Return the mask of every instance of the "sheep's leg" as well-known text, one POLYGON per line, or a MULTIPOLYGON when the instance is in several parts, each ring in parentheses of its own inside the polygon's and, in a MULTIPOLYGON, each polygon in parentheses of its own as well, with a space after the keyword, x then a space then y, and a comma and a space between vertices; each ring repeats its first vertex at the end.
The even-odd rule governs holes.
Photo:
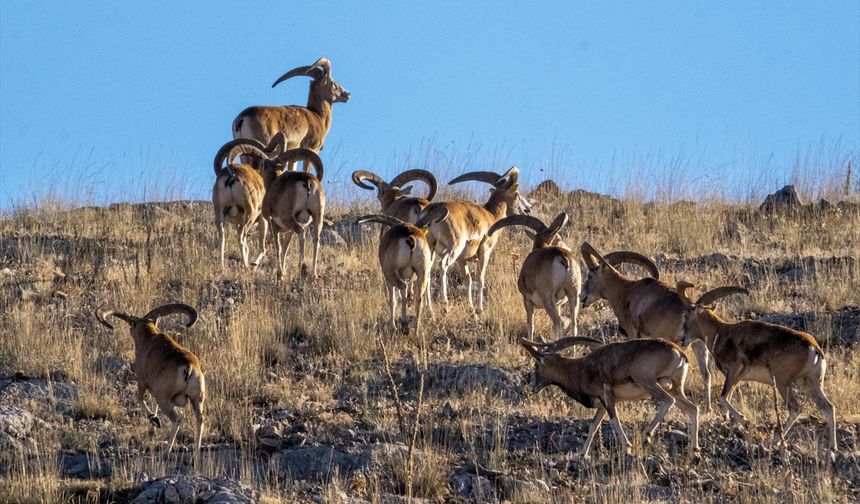
POLYGON ((397 306, 396 292, 396 288, 392 285, 388 285, 387 288, 391 321, 392 327, 395 332, 397 331, 396 304, 397 306))
POLYGON ((704 341, 698 339, 691 343, 702 380, 704 391, 704 405, 705 413, 709 412, 711 408, 711 375, 709 367, 709 352, 704 341))
POLYGON ((645 379, 638 379, 634 377, 634 381, 641 387, 659 404, 659 408, 654 418, 643 430, 643 441, 647 444, 650 440, 656 427, 663 421, 667 413, 675 403, 674 397, 665 390, 659 383, 645 379))
POLYGON ((474 311, 475 307, 473 300, 473 281, 470 268, 464 261, 461 265, 467 280, 467 298, 470 306, 474 311))
POLYGON ((479 286, 478 297, 478 305, 477 312, 482 314, 484 307, 484 291, 486 283, 486 274, 491 252, 482 246, 481 246, 478 254, 479 266, 478 282, 479 286))
POLYGON ((602 404, 598 404, 596 412, 589 427, 589 430, 582 451, 582 455, 584 459, 590 458, 589 452, 596 433, 606 414, 606 408, 603 407, 602 404))
POLYGON ((196 452, 199 454, 201 448, 203 432, 204 432, 205 417, 202 410, 202 404, 198 399, 189 398, 194 413, 196 418, 197 429, 196 436, 196 452))
MULTIPOLYGON (((780 383, 775 381, 775 386, 780 395, 787 406, 789 411, 789 416, 785 424, 778 426, 780 428, 774 434, 772 441, 775 445, 782 442, 795 423, 802 411, 802 408, 796 394, 792 391, 791 383, 780 383)), ((774 409, 779 408, 774 397, 774 409)), ((777 409, 777 423, 779 420, 777 409)))
POLYGON ((808 389, 812 400, 821 411, 825 418, 828 425, 828 448, 834 452, 838 451, 836 440, 836 433, 835 410, 833 405, 828 399, 824 393, 821 384, 823 380, 824 371, 822 370, 820 378, 818 382, 810 382, 808 389))
POLYGON ((168 437, 168 445, 167 454, 171 452, 174 445, 181 422, 181 418, 177 412, 173 403, 172 403, 170 399, 164 401, 159 400, 158 403, 164 412, 173 423, 173 428, 168 437))
POLYGON ((542 299, 545 310, 552 321, 554 334, 556 340, 561 339, 563 335, 563 322, 558 312, 558 307, 555 301, 554 295, 552 296, 546 296, 542 299))
POLYGON ((266 244, 268 229, 268 222, 262 218, 258 218, 257 220, 259 236, 258 240, 259 246, 261 250, 257 258, 253 261, 252 265, 258 266, 264 257, 266 252, 266 244))
MULTIPOLYGON (((432 302, 430 294, 430 285, 431 269, 429 264, 425 269, 418 272, 415 287, 417 291, 415 295, 416 299, 419 300, 426 295, 427 308, 430 313, 431 317, 434 315, 433 310, 432 302)), ((416 301, 416 309, 420 310, 421 302, 416 301)))
POLYGON ((735 387, 737 384, 737 378, 740 374, 740 369, 730 369, 726 375, 723 389, 719 401, 724 410, 728 412, 734 422, 738 423, 744 426, 748 425, 748 421, 741 412, 736 409, 731 403, 731 397, 735 387))
POLYGON ((687 398, 684 391, 686 377, 688 370, 688 366, 684 365, 680 373, 676 374, 673 378, 673 386, 668 392, 674 397, 676 404, 688 417, 690 424, 690 448, 691 452, 694 456, 699 452, 700 448, 698 443, 699 411, 697 406, 687 398))
POLYGON ((313 257, 312 272, 313 277, 317 277, 317 268, 320 245, 321 233, 324 224, 322 212, 319 215, 314 217, 313 257))
POLYGON ((623 428, 617 415, 613 393, 608 385, 604 385, 604 404, 610 418, 610 422, 617 437, 621 445, 621 452, 625 455, 630 455, 630 443, 624 432, 623 428))
POLYGON ((160 428, 161 424, 159 419, 157 415, 158 411, 157 403, 154 411, 149 408, 145 401, 145 394, 147 390, 146 386, 140 382, 138 382, 137 393, 137 399, 147 414, 147 417, 150 423, 156 428, 160 428))
POLYGON ((448 291, 448 270, 453 260, 452 251, 450 249, 440 256, 441 282, 442 300, 445 304, 445 310, 447 314, 449 308, 448 291))
POLYGON ((249 268, 249 254, 250 254, 248 242, 248 236, 250 232, 250 226, 254 224, 252 223, 240 226, 239 231, 239 242, 242 254, 242 258, 243 262, 245 268, 249 268))
POLYGON ((300 230, 302 231, 295 233, 298 235, 299 255, 299 266, 302 277, 308 275, 308 269, 305 263, 305 252, 306 236, 305 229, 300 230))
POLYGON ((534 340, 535 327, 534 320, 534 314, 535 306, 527 296, 523 296, 523 300, 527 318, 528 339, 532 341, 534 340))
POLYGON ((578 330, 577 321, 580 307, 579 302, 579 291, 577 290, 571 289, 566 292, 570 321, 569 331, 573 337, 578 336, 578 330))
POLYGON ((225 266, 225 254, 226 240, 224 227, 223 214, 220 209, 216 210, 215 219, 215 223, 219 238, 220 242, 220 259, 222 270, 225 266))
MULTIPOLYGON (((416 279, 412 286, 414 293, 413 295, 415 306, 416 319, 415 324, 415 334, 420 335, 420 322, 423 298, 426 291, 428 281, 426 271, 418 270, 416 273, 416 279)), ((429 299, 428 301, 428 306, 430 306, 429 299)))

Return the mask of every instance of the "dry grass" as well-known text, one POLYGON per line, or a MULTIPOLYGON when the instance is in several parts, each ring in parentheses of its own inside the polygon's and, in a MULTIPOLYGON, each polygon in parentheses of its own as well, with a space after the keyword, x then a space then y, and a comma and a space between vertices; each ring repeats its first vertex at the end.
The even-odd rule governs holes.
MULTIPOLYGON (((77 394, 66 411, 51 402, 32 407, 51 427, 0 478, 1 496, 19 502, 99 501, 147 477, 159 477, 185 466, 185 456, 166 458, 160 451, 163 432, 153 433, 136 405, 130 363, 134 346, 124 327, 107 333, 91 314, 105 303, 138 314, 164 302, 179 301, 196 306, 202 318, 191 330, 179 332, 179 340, 199 355, 208 381, 206 452, 195 472, 214 477, 229 475, 257 487, 269 500, 306 498, 311 489, 299 482, 283 481, 262 468, 254 428, 269 411, 285 408, 306 424, 308 442, 342 446, 350 431, 379 431, 396 440, 400 431, 375 338, 385 327, 383 283, 376 259, 375 230, 347 238, 346 247, 322 246, 320 276, 312 285, 295 275, 282 282, 275 280, 272 249, 258 271, 241 271, 234 242, 227 271, 218 266, 210 206, 205 203, 172 203, 61 210, 44 207, 18 210, 0 223, 0 335, 0 374, 21 373, 76 384, 77 394), (80 483, 61 479, 56 453, 61 449, 82 450, 111 458, 110 484, 100 480, 80 483)), ((770 313, 823 312, 860 303, 860 215, 855 211, 810 212, 787 217, 765 217, 749 206, 722 203, 676 204, 577 197, 537 205, 538 217, 547 218, 564 209, 573 215, 564 237, 569 244, 588 240, 600 250, 634 249, 673 265, 666 279, 685 278, 704 288, 738 282, 754 287, 752 298, 725 303, 728 316, 770 313), (854 266, 827 265, 799 275, 787 274, 780 264, 805 258, 853 257, 854 266), (724 267, 706 267, 698 258, 717 252, 729 256, 724 267)), ((522 479, 541 479, 552 485, 555 499, 606 502, 649 500, 649 478, 619 468, 611 456, 614 444, 598 443, 594 467, 574 477, 560 465, 577 457, 552 443, 514 450, 510 434, 526 424, 542 421, 570 435, 592 415, 556 391, 525 395, 521 404, 475 390, 443 396, 427 392, 416 443, 414 495, 444 500, 451 495, 450 476, 455 468, 471 462, 503 470, 522 479)), ((750 467, 741 470, 722 459, 714 440, 730 430, 713 414, 703 420, 704 462, 693 469, 663 438, 639 451, 662 460, 668 477, 676 478, 672 499, 751 502, 847 500, 858 494, 827 466, 814 463, 815 431, 808 421, 791 440, 800 456, 778 465, 768 457, 753 457, 750 467)), ((490 267, 488 308, 483 316, 474 319, 463 296, 455 297, 449 314, 426 321, 427 366, 479 364, 528 372, 531 362, 512 342, 525 331, 524 311, 514 283, 529 244, 522 236, 511 232, 502 238, 490 267)), ((860 415, 860 351, 832 348, 826 389, 835 404, 840 425, 856 433, 860 415)), ((385 473, 333 479, 323 491, 330 500, 346 494, 373 499, 382 494, 407 492, 406 460, 392 458, 385 473)), ((383 333, 407 411, 417 404, 414 358, 420 343, 415 337, 383 333)), ((746 385, 738 407, 754 421, 745 442, 764 441, 774 422, 769 388, 746 385)), ((609 309, 598 307, 583 311, 580 322, 586 333, 614 336, 609 309)), ((654 411, 648 403, 621 407, 631 437, 654 411)), ((181 428, 179 442, 190 445, 193 421, 181 428)), ((335 222, 367 209, 342 206, 335 222)), ((536 328, 546 335, 551 328, 547 318, 539 313, 536 328)), ((691 373, 692 397, 701 398, 697 373, 691 373)), ((831 325, 822 323, 816 337, 830 339, 831 325)), ((680 414, 670 414, 676 428, 685 431, 680 414)), ((527 502, 535 496, 512 494, 512 500, 527 502)), ((179 330, 179 326, 165 320, 163 330, 179 330)))

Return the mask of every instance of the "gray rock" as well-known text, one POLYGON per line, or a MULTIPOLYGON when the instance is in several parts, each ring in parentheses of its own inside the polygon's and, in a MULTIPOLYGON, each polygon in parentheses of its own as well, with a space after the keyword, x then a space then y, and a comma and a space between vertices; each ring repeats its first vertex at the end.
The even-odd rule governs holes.
POLYGON ((428 379, 428 389, 432 392, 439 395, 447 395, 453 393, 463 394, 473 391, 479 391, 508 400, 515 404, 521 404, 523 395, 522 379, 519 374, 511 370, 484 365, 471 364, 465 365, 451 365, 443 364, 430 369, 428 379))
POLYGON ((550 499, 551 493, 551 489, 544 480, 537 479, 530 481, 523 480, 508 476, 505 476, 499 479, 499 485, 505 499, 528 502, 546 502, 550 499))
POLYGON ((452 477, 452 486, 454 493, 458 496, 475 501, 492 502, 496 500, 496 492, 490 480, 484 477, 473 474, 464 473, 456 474, 452 477))
POLYGON ((766 212, 775 212, 798 209, 803 205, 793 185, 787 185, 778 191, 767 196, 759 209, 766 212))
POLYGON ((93 479, 106 478, 111 476, 112 470, 109 460, 104 458, 99 458, 93 454, 87 453, 62 453, 60 459, 60 466, 63 477, 79 479, 93 479))
POLYGON ((272 457, 272 461, 280 479, 328 481, 336 471, 341 477, 353 473, 367 466, 370 460, 364 454, 352 454, 326 446, 305 446, 281 451, 272 457))
POLYGON ((347 242, 336 230, 329 227, 324 227, 321 233, 320 240, 323 245, 336 248, 343 249, 347 249, 347 242))
POLYGON ((16 406, 4 405, 0 405, 0 451, 15 450, 19 450, 31 446, 32 442, 29 438, 31 431, 42 422, 25 410, 16 406))
POLYGON ((200 476, 177 475, 143 483, 138 488, 139 493, 131 503, 136 504, 160 504, 164 503, 189 504, 240 504, 256 502, 259 496, 256 491, 235 481, 223 479, 211 479, 200 476))

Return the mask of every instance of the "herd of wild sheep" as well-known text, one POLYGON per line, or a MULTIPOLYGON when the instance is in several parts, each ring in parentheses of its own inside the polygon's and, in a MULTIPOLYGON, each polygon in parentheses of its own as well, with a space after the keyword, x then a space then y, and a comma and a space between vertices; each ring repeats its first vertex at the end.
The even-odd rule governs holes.
MULTIPOLYGON (((380 236, 378 254, 386 286, 392 327, 398 330, 397 303, 404 320, 409 299, 415 304, 415 331, 419 333, 423 300, 432 314, 430 275, 436 256, 439 260, 441 300, 448 307, 448 271, 456 262, 467 282, 469 303, 478 314, 483 311, 486 269, 502 227, 524 225, 534 247, 521 266, 517 284, 525 309, 529 336, 518 342, 535 360, 533 383, 535 392, 554 384, 583 406, 596 409, 582 452, 586 458, 596 431, 607 413, 623 454, 629 453, 629 442, 617 417, 616 402, 653 398, 658 405, 657 414, 642 432, 646 441, 674 404, 689 418, 691 456, 698 458, 699 408, 686 397, 684 389, 689 364, 683 348, 692 345, 704 386, 704 411, 710 411, 710 357, 726 378, 718 402, 736 423, 748 422, 730 402, 735 385, 744 380, 772 385, 788 406, 789 416, 773 439, 775 443, 790 430, 802 410, 797 392, 803 389, 822 412, 827 422, 827 450, 836 452, 835 409, 822 390, 827 365, 823 351, 811 335, 782 326, 756 321, 727 322, 714 312, 716 302, 727 295, 749 293, 741 287, 717 287, 694 300, 687 296, 693 284, 681 281, 673 286, 659 280, 659 271, 652 260, 636 252, 620 251, 601 255, 591 244, 582 242, 579 255, 558 237, 569 216, 563 212, 548 225, 529 213, 531 204, 518 191, 519 168, 513 167, 502 173, 480 171, 463 174, 449 182, 480 181, 493 186, 485 203, 459 200, 432 202, 438 183, 427 170, 411 169, 388 181, 369 171, 354 171, 352 179, 360 188, 376 190, 382 213, 362 217, 358 222, 376 222, 387 228, 380 236), (577 337, 578 310, 603 298, 610 305, 628 341, 607 344, 591 338, 577 337), (546 342, 534 333, 534 308, 544 309, 552 320, 554 341, 546 342), (640 265, 650 276, 634 279, 615 269, 622 263, 640 265), (560 351, 576 344, 590 349, 582 358, 562 357, 560 351), (422 181, 430 188, 426 198, 410 196, 413 181, 422 181), (564 337, 563 321, 558 311, 567 302, 572 336, 564 337), (477 305, 472 296, 472 267, 477 269, 477 305)), ((224 267, 224 223, 236 226, 244 267, 250 267, 248 238, 256 224, 260 250, 255 265, 264 257, 268 230, 275 234, 278 274, 283 278, 288 268, 286 251, 294 233, 299 238, 299 274, 315 276, 325 211, 324 170, 319 154, 331 125, 333 103, 349 101, 349 93, 331 78, 331 63, 324 57, 310 65, 296 68, 278 78, 272 86, 297 75, 311 78, 307 106, 253 106, 242 111, 233 122, 233 139, 220 148, 214 159, 215 181, 212 198, 224 267), (313 261, 309 272, 304 261, 305 230, 310 225, 313 242, 313 261), (298 160, 304 163, 304 171, 295 170, 298 160)), ((108 315, 128 322, 134 340, 138 398, 153 425, 159 426, 158 407, 174 422, 167 451, 172 449, 181 420, 174 407, 190 404, 197 419, 196 454, 200 448, 204 427, 205 379, 197 356, 157 328, 158 318, 175 313, 186 315, 189 328, 197 320, 197 311, 185 304, 168 304, 139 317, 108 308, 97 313, 99 321, 109 328, 108 315), (154 411, 143 400, 148 390, 156 400, 154 411)))

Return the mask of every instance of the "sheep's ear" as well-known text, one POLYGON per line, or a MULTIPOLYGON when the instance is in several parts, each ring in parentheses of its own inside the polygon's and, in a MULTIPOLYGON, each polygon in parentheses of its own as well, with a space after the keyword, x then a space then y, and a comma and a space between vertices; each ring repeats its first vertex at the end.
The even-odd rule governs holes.
POLYGON ((402 194, 407 196, 411 195, 411 190, 412 192, 413 186, 411 185, 403 187, 400 190, 402 194))

